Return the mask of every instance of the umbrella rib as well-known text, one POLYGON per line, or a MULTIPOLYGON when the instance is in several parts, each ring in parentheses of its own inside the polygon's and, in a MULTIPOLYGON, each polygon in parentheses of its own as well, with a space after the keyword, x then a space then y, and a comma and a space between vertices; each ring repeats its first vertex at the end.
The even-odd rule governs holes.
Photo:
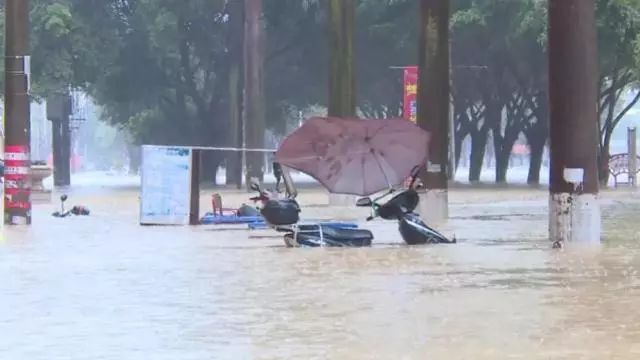
MULTIPOLYGON (((392 187, 391 183, 381 163, 379 155, 374 153, 374 157, 378 166, 384 177, 386 182, 390 189, 392 187)), ((375 133, 369 138, 371 138, 375 137, 378 133, 385 129, 389 127, 389 123, 385 123, 384 125, 376 129, 375 133)), ((413 150, 413 147, 409 146, 405 143, 399 142, 398 145, 400 145, 406 149, 413 150)), ((366 128, 366 132, 368 138, 369 136, 369 128, 366 128)), ((398 131, 393 131, 390 133, 396 132, 398 131)))
POLYGON ((389 188, 392 188, 392 186, 386 173, 379 159, 379 155, 374 153, 373 154, 375 159, 378 166, 386 181, 389 188))
MULTIPOLYGON (((296 156, 294 161, 300 161, 313 160, 317 160, 319 156, 315 155, 310 155, 308 156, 296 156)), ((286 165, 286 161, 288 161, 286 158, 283 163, 284 164, 286 165)))
MULTIPOLYGON (((382 127, 377 128, 375 132, 371 137, 372 138, 376 136, 377 136, 378 132, 379 132, 387 128, 388 126, 389 128, 389 123, 384 123, 382 127)), ((367 129, 368 131, 368 128, 367 129)))

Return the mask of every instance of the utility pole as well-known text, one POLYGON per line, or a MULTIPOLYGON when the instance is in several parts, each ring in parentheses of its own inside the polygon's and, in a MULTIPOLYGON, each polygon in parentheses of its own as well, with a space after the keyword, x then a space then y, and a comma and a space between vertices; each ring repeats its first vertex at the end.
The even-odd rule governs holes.
MULTIPOLYGON (((230 121, 229 142, 231 147, 240 148, 244 147, 243 140, 244 136, 243 121, 243 97, 244 67, 245 5, 244 0, 230 0, 228 3, 230 19, 229 24, 230 29, 228 37, 229 43, 229 56, 231 60, 229 72, 229 113, 230 121)), ((229 152, 227 159, 226 177, 227 185, 235 184, 239 190, 242 186, 243 152, 229 152)))
POLYGON ((550 238, 556 247, 561 247, 567 241, 586 243, 599 243, 601 234, 601 218, 598 196, 599 189, 597 160, 598 130, 597 102, 598 56, 594 1, 576 0, 549 0, 549 26, 548 24, 549 54, 550 144, 551 165, 550 170, 550 197, 549 222, 550 238))
POLYGON ((426 189, 419 194, 421 198, 419 212, 430 223, 442 222, 448 220, 448 173, 447 169, 449 165, 450 99, 450 64, 449 23, 450 11, 449 0, 420 0, 420 7, 421 19, 419 33, 419 71, 417 99, 417 124, 431 134, 429 146, 429 159, 423 179, 426 189))
POLYGON ((5 5, 5 117, 5 147, 4 151, 5 169, 5 199, 4 222, 9 225, 26 224, 31 224, 30 130, 30 99, 29 90, 30 78, 29 33, 30 24, 29 17, 29 0, 6 0, 5 5))
MULTIPOLYGON (((245 0, 245 74, 244 78, 245 84, 246 121, 245 125, 247 148, 264 148, 265 124, 264 69, 264 32, 263 7, 262 0, 245 0)), ((264 175, 263 170, 264 165, 263 156, 260 152, 248 152, 246 156, 247 172, 246 185, 249 186, 252 176, 262 180, 264 175)))

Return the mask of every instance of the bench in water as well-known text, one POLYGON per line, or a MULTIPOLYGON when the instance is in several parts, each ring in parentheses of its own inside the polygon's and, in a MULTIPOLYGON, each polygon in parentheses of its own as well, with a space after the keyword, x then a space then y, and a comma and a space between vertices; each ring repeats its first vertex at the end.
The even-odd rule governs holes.
MULTIPOLYGON (((621 154, 616 154, 611 156, 608 163, 609 167, 609 172, 614 178, 614 183, 615 187, 618 187, 618 184, 632 185, 630 174, 630 168, 629 164, 630 156, 626 152, 621 154), (627 182, 618 181, 618 176, 623 175, 623 174, 627 176, 627 182)), ((640 165, 640 156, 636 156, 636 166, 639 167, 640 165)), ((636 177, 639 172, 640 174, 640 169, 637 168, 635 172, 636 177)))

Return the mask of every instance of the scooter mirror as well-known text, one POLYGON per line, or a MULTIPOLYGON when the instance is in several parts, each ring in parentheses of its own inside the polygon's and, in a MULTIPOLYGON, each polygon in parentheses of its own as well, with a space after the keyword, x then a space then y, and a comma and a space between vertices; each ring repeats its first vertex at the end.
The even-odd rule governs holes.
POLYGON ((60 198, 61 202, 65 202, 67 199, 68 198, 66 194, 62 194, 60 198))
POLYGON ((372 201, 370 198, 366 197, 367 198, 361 198, 357 200, 356 205, 358 207, 368 207, 372 206, 372 201))

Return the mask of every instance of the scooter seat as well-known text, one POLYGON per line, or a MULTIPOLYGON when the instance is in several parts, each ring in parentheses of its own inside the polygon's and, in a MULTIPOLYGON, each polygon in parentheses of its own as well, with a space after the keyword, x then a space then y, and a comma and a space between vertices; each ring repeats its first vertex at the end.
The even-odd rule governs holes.
POLYGON ((364 240, 373 240, 373 235, 370 230, 362 229, 345 229, 333 227, 326 226, 322 226, 322 229, 324 237, 331 238, 338 240, 355 240, 359 241, 364 240))

